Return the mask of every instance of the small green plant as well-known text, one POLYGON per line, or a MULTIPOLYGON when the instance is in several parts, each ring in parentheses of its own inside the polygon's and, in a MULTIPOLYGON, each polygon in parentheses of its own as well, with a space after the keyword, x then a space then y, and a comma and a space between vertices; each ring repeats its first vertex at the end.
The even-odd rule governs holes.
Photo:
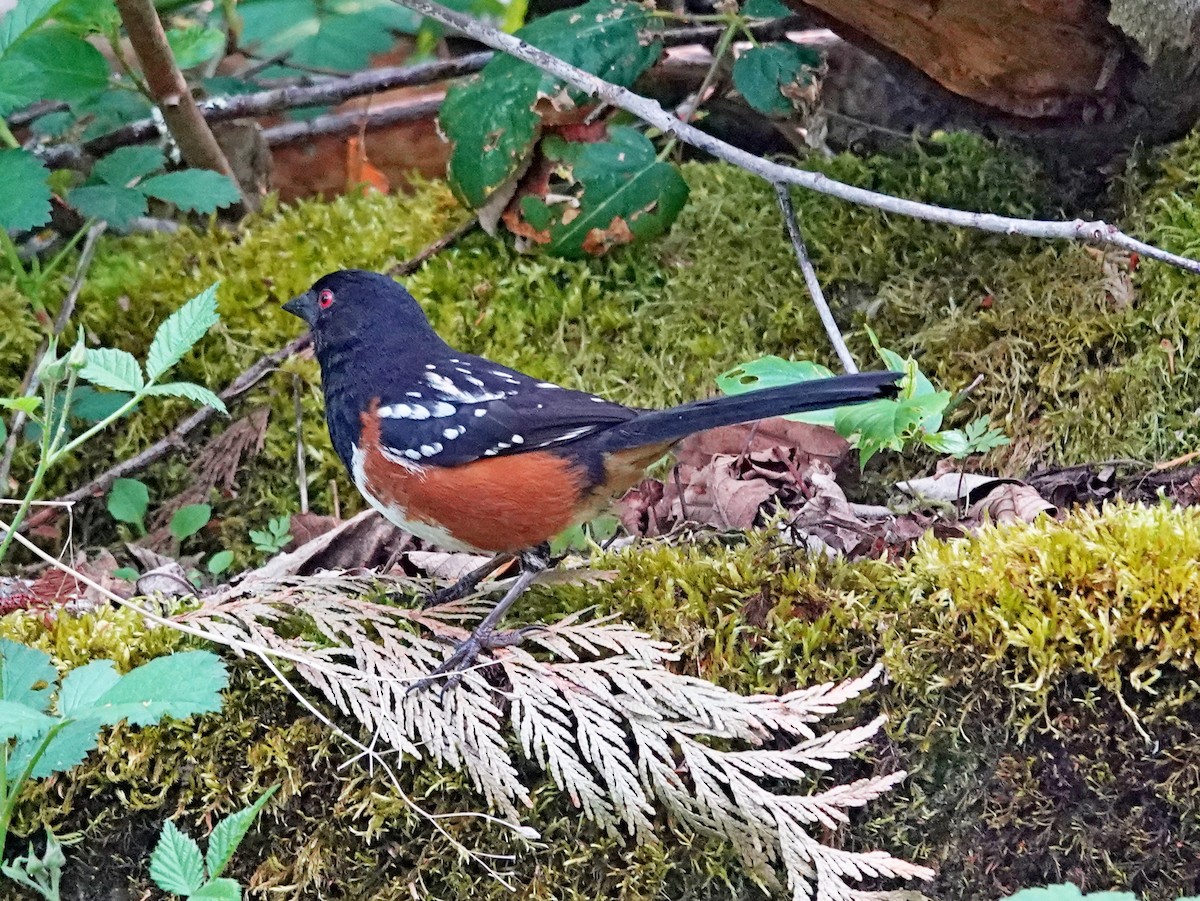
POLYGON ((290 516, 286 515, 270 519, 265 530, 250 530, 248 534, 256 550, 265 555, 270 556, 279 552, 292 541, 293 537, 290 532, 291 520, 290 516))
POLYGON ((241 886, 233 879, 221 876, 255 818, 278 788, 274 786, 266 791, 254 804, 235 813, 217 823, 210 836, 206 853, 202 854, 196 841, 178 829, 172 821, 166 821, 150 860, 150 877, 164 891, 187 898, 211 901, 240 901, 242 894, 241 886))
MULTIPOLYGON (((82 334, 68 353, 60 358, 53 340, 39 368, 40 397, 0 398, 0 407, 25 411, 38 431, 40 447, 37 465, 9 529, 0 542, 0 564, 4 560, 18 528, 37 498, 47 474, 52 467, 150 396, 179 396, 226 412, 224 404, 211 390, 192 382, 159 382, 218 320, 215 284, 187 302, 160 325, 149 348, 145 370, 129 352, 112 348, 86 348, 82 334), (76 436, 69 433, 69 413, 80 379, 99 388, 123 393, 125 400, 76 436)), ((127 487, 117 506, 120 514, 133 517, 136 512, 135 490, 127 487)), ((180 531, 194 523, 197 514, 191 513, 180 525, 180 531)))
MULTIPOLYGON (((964 429, 941 430, 943 416, 953 401, 950 392, 937 390, 912 357, 906 358, 880 345, 874 334, 869 337, 887 368, 905 373, 898 397, 830 410, 796 414, 788 418, 808 423, 830 426, 859 449, 860 466, 883 449, 900 450, 914 441, 959 459, 1008 444, 1009 440, 1000 430, 990 427, 986 417, 973 421, 964 429)), ((835 375, 828 368, 810 361, 790 361, 774 356, 767 356, 736 367, 717 378, 718 387, 726 394, 734 395, 760 389, 798 383, 835 375)))
MULTIPOLYGON (((111 488, 107 500, 107 509, 116 521, 131 525, 139 537, 147 534, 145 519, 149 506, 149 492, 144 483, 134 479, 117 479, 111 488)), ((189 538, 199 533, 212 519, 212 507, 205 503, 184 505, 173 514, 168 524, 168 530, 179 546, 189 538)), ((209 575, 218 576, 226 572, 233 563, 234 555, 229 549, 212 554, 205 565, 209 575)), ((139 577, 135 569, 124 567, 117 570, 114 575, 132 581, 139 577)), ((199 587, 202 577, 197 569, 188 574, 193 584, 199 587)))
MULTIPOLYGON (((72 670, 61 679, 48 654, 7 639, 0 639, 0 782, 0 848, 4 848, 15 807, 28 780, 45 778, 78 765, 98 744, 100 728, 124 721, 135 727, 156 724, 168 717, 183 718, 219 710, 228 678, 224 663, 210 651, 186 651, 158 658, 120 675, 110 660, 98 660, 72 670)), ((32 850, 0 868, 5 876, 31 889, 49 901, 57 901, 59 880, 66 859, 59 844, 47 829, 47 846, 40 858, 32 850)))

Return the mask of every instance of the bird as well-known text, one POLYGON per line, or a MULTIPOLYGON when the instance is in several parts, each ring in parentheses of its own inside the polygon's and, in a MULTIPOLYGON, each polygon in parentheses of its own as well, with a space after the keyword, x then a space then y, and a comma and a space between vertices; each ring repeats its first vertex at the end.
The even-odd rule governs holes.
POLYGON ((505 613, 547 564, 535 549, 563 530, 589 520, 642 478, 645 470, 682 439, 699 431, 776 416, 861 403, 895 395, 901 372, 866 372, 705 399, 658 411, 635 408, 549 382, 449 346, 433 329, 419 303, 399 282, 376 272, 348 268, 325 275, 282 308, 308 323, 321 375, 326 421, 334 449, 364 499, 394 525, 443 549, 493 555, 491 561, 427 600, 432 604, 468 596, 487 575, 518 559, 520 572, 512 587, 430 676, 459 678, 482 652, 518 642, 522 632, 497 630, 505 613))

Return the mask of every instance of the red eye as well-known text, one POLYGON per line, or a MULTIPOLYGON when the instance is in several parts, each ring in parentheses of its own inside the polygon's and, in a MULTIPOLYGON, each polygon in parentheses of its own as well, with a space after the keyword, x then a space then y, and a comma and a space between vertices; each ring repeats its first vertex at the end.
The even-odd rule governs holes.
POLYGON ((318 299, 318 304, 321 309, 327 309, 334 303, 334 293, 329 289, 327 288, 320 291, 318 299))

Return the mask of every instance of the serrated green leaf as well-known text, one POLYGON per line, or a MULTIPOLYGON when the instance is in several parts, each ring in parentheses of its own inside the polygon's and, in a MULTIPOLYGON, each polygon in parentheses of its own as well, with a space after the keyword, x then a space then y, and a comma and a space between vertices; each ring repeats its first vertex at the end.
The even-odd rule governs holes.
POLYGON ((210 60, 225 49, 226 41, 224 33, 220 29, 196 25, 185 29, 172 28, 167 30, 166 36, 173 55, 180 69, 188 69, 210 60))
MULTIPOLYGON (((688 186, 674 165, 657 159, 654 147, 647 138, 632 128, 618 127, 612 129, 609 141, 587 144, 579 153, 572 174, 582 188, 577 208, 559 204, 549 229, 550 241, 544 246, 548 252, 568 258, 598 255, 616 246, 638 240, 648 240, 666 231, 682 209, 688 195, 688 186)), ((545 205, 541 198, 525 197, 521 209, 539 204, 545 205)))
POLYGON ((811 49, 788 42, 780 42, 748 49, 738 57, 734 64, 732 74, 734 86, 752 108, 767 116, 785 116, 794 111, 795 105, 782 90, 793 85, 802 87, 809 85, 821 63, 821 56, 811 49))
POLYGON ((743 5, 741 11, 743 15, 752 18, 761 18, 765 19, 782 18, 793 15, 793 11, 778 0, 748 0, 743 5))
POLYGON ((103 659, 94 661, 71 670, 63 679, 58 699, 58 711, 62 717, 72 719, 88 714, 102 695, 113 687, 121 678, 112 661, 103 659))
POLYGON ((211 505, 202 503, 186 505, 175 512, 169 523, 169 531, 177 540, 182 541, 198 532, 210 521, 212 510, 211 505))
POLYGON ((108 89, 110 69, 101 53, 91 43, 63 28, 44 28, 26 37, 6 55, 5 62, 18 61, 32 67, 37 74, 37 88, 40 99, 53 99, 74 102, 89 98, 108 89))
POLYGON ((71 190, 67 197, 68 202, 84 216, 105 221, 115 228, 122 229, 129 225, 134 218, 147 214, 147 201, 139 191, 110 185, 84 185, 71 190))
POLYGON ((119 28, 121 23, 120 16, 112 0, 63 0, 54 11, 55 22, 69 26, 77 34, 108 34, 115 28, 119 28))
MULTIPOLYGON (((297 64, 350 71, 366 67, 372 54, 385 51, 394 46, 394 33, 415 34, 421 20, 417 14, 388 0, 244 0, 237 6, 243 24, 242 43, 269 57, 284 53, 297 64)), ((277 70, 287 72, 286 64, 277 70)))
POLYGON ((216 305, 216 291, 219 283, 215 283, 188 301, 181 308, 170 315, 158 328, 147 355, 147 371, 151 380, 155 380, 176 364, 219 320, 216 305))
POLYGON ((126 351, 112 348, 95 348, 88 351, 87 363, 80 373, 81 378, 98 386, 115 390, 136 393, 144 387, 144 381, 140 367, 135 358, 126 351))
MULTIPOLYGON (((795 384, 822 378, 832 377, 834 373, 827 367, 808 361, 788 361, 772 354, 741 365, 717 377, 716 381, 720 390, 727 395, 736 395, 750 391, 795 384)), ((831 409, 789 415, 784 418, 811 424, 833 427, 836 415, 836 409, 831 409)))
POLYGON ((41 404, 41 398, 36 396, 23 396, 19 397, 0 398, 0 408, 21 411, 28 415, 37 411, 41 404))
POLYGON ((217 576, 228 570, 234 561, 234 553, 230 550, 223 550, 211 556, 206 564, 206 568, 211 575, 217 576))
POLYGON ((950 393, 942 391, 931 395, 876 400, 850 407, 837 408, 834 427, 844 438, 856 440, 860 456, 860 465, 864 465, 876 453, 884 449, 900 450, 906 441, 915 436, 921 428, 929 428, 929 423, 935 420, 940 424, 942 412, 950 401, 950 393))
POLYGON ((241 901, 242 897, 241 888, 237 881, 227 878, 218 878, 207 883, 189 897, 194 901, 241 901))
POLYGON ((70 111, 60 110, 40 116, 31 123, 29 127, 31 132, 38 137, 50 139, 63 136, 74 123, 76 118, 70 111))
POLYGON ((0 183, 4 188, 0 193, 0 228, 15 231, 21 231, 42 226, 49 221, 51 192, 47 180, 50 173, 36 157, 24 150, 18 149, 0 150, 0 183))
POLYGON ((144 531, 144 518, 148 508, 149 496, 147 487, 140 481, 126 478, 116 479, 110 489, 107 500, 107 509, 115 520, 138 526, 139 530, 144 531))
POLYGON ((131 187, 135 180, 160 169, 165 165, 165 157, 159 148, 146 145, 119 148, 97 161, 92 171, 92 177, 115 187, 124 188, 131 187))
POLYGON ((60 721, 24 704, 8 700, 0 700, 0 741, 6 741, 13 738, 28 740, 42 736, 60 721))
POLYGON ((272 786, 250 806, 232 814, 221 821, 215 826, 209 838, 206 856, 206 864, 210 878, 216 878, 223 872, 257 815, 277 790, 279 786, 272 786))
POLYGON ((20 704, 40 712, 48 709, 52 690, 57 684, 58 673, 49 656, 40 650, 5 638, 0 638, 0 700, 20 704))
POLYGON ((204 883, 203 857, 195 840, 181 832, 169 819, 163 825, 159 839, 150 857, 150 877, 164 891, 183 896, 192 896, 204 883))
POLYGON ((201 405, 212 407, 222 413, 227 415, 227 409, 223 401, 212 391, 202 386, 193 383, 179 382, 175 382, 152 386, 146 393, 154 395, 183 397, 201 405))
MULTIPOLYGON (((32 778, 45 778, 56 773, 64 772, 81 763, 97 745, 99 736, 98 723, 94 720, 78 720, 66 724, 53 735, 30 772, 32 778)), ((22 770, 33 757, 41 743, 40 738, 19 742, 14 746, 9 761, 10 772, 22 770)))
POLYGON ((101 723, 111 725, 124 720, 135 726, 151 725, 166 717, 180 718, 219 710, 221 705, 221 690, 226 686, 228 678, 224 663, 209 651, 189 651, 174 653, 148 662, 126 674, 97 700, 92 714, 101 723))
MULTIPOLYGON (((509 56, 497 55, 479 74, 449 90, 438 119, 452 147, 448 170, 451 187, 463 201, 476 209, 519 171, 540 134, 540 118, 535 109, 540 98, 552 99, 555 105, 584 103, 583 95, 533 67, 509 56)), ((619 0, 592 0, 582 6, 550 13, 519 30, 516 36, 610 82, 628 86, 657 60, 663 47, 657 41, 641 43, 640 34, 659 30, 662 21, 640 5, 619 0)))
POLYGON ((0 20, 0 56, 4 56, 9 49, 21 38, 29 33, 51 15, 60 0, 19 0, 0 20))
POLYGON ((86 100, 72 104, 73 111, 81 118, 85 117, 89 120, 81 138, 86 141, 112 131, 121 126, 150 116, 153 108, 149 101, 138 92, 129 90, 109 90, 86 100))
POLYGON ((239 201, 240 195, 237 187, 229 177, 213 171, 202 169, 190 169, 151 177, 142 182, 138 187, 145 194, 170 203, 182 210, 209 214, 219 208, 230 206, 239 201))

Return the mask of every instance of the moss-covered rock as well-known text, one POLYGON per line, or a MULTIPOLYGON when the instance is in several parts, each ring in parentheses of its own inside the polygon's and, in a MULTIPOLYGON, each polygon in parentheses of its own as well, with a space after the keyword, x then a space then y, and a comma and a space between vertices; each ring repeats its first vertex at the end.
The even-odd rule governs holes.
MULTIPOLYGON (((886 714, 888 735, 874 750, 874 765, 911 770, 901 788, 871 804, 843 839, 852 847, 879 847, 939 867, 930 895, 939 899, 994 899, 1025 885, 1070 878, 1091 891, 1118 884, 1163 899, 1200 890, 1200 753, 1194 631, 1200 600, 1200 510, 1112 506, 1054 522, 989 529, 970 539, 924 542, 904 565, 819 561, 767 531, 742 537, 712 535, 680 549, 650 542, 596 560, 614 580, 538 590, 522 613, 532 619, 589 605, 620 614, 683 648, 682 667, 737 690, 771 692, 862 672, 876 659, 886 662, 888 678, 853 715, 886 714)), ((236 859, 236 874, 286 898, 511 898, 503 884, 458 856, 449 840, 407 806, 384 776, 344 762, 351 753, 256 664, 238 663, 225 711, 197 722, 113 732, 85 764, 30 791, 17 822, 24 831, 41 823, 82 838, 72 849, 68 897, 95 897, 90 880, 123 885, 135 898, 147 884, 144 856, 162 819, 176 815, 193 832, 279 781, 282 789, 236 859)), ((477 819, 440 820, 454 840, 479 851, 517 855, 505 867, 530 898, 762 898, 726 848, 661 824, 662 845, 624 846, 585 823, 547 779, 529 772, 536 790, 528 820, 544 837, 532 851, 477 819)), ((28 613, 0 619, 0 633, 30 641, 73 663, 112 653, 130 664, 180 641, 124 613, 108 612, 44 623, 28 613)), ((407 766, 399 770, 404 792, 431 814, 478 809, 482 802, 457 773, 407 766)))

